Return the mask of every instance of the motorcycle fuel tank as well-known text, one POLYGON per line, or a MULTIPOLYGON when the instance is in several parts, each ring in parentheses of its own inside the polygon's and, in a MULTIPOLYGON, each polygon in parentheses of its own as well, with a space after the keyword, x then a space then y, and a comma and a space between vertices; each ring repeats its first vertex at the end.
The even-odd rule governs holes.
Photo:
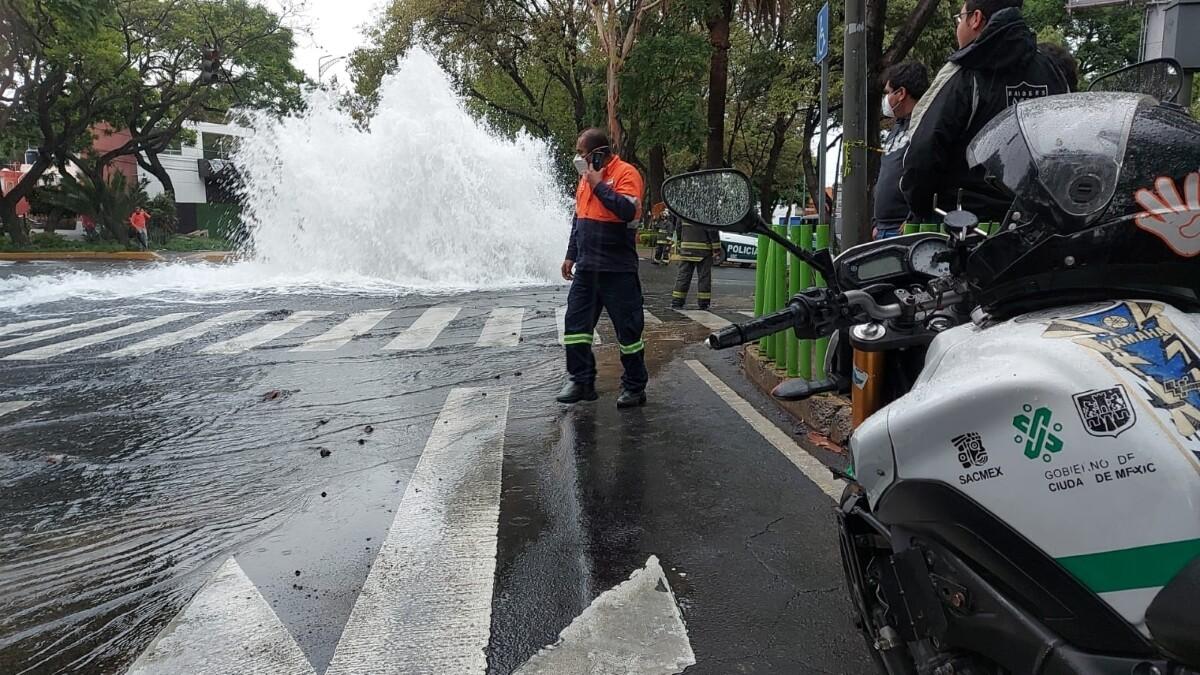
POLYGON ((1145 609, 1161 587, 1200 552, 1200 320, 1163 303, 1132 300, 1044 311, 985 328, 967 324, 947 331, 932 343, 923 372, 911 392, 872 417, 856 431, 852 441, 856 472, 874 507, 894 482, 914 479, 939 481, 953 486, 1036 545, 1143 632, 1145 609))

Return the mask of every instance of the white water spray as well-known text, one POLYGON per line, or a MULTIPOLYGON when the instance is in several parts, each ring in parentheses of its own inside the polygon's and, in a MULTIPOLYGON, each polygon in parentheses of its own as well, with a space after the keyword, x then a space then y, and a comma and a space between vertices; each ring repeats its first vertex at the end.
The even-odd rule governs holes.
POLYGON ((254 134, 243 141, 234 158, 245 179, 246 260, 232 265, 168 264, 97 274, 82 272, 0 278, 0 309, 13 309, 73 298, 223 302, 250 295, 290 293, 374 294, 443 293, 555 283, 569 232, 569 204, 555 183, 547 145, 524 134, 510 140, 492 133, 466 110, 432 55, 414 48, 381 86, 378 110, 367 129, 361 129, 324 91, 310 94, 306 112, 278 121, 262 115, 253 118, 254 134))

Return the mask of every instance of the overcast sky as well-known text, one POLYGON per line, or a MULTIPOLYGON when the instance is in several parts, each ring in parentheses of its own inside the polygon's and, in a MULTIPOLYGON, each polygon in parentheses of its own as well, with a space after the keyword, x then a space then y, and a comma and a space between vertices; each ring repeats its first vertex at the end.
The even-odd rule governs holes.
MULTIPOLYGON (((297 29, 295 38, 297 43, 294 60, 295 65, 316 81, 319 58, 325 55, 341 56, 346 55, 365 42, 362 32, 362 27, 375 21, 385 0, 264 0, 268 6, 272 6, 278 11, 282 5, 302 6, 300 16, 290 23, 297 29)), ((326 71, 326 79, 336 74, 344 86, 349 84, 343 60, 326 71)))

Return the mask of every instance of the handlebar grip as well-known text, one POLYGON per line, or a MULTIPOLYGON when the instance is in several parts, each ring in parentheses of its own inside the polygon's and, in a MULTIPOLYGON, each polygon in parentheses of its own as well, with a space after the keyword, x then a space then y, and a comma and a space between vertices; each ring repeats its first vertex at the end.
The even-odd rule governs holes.
POLYGON ((713 333, 706 339, 706 343, 710 348, 715 350, 724 349, 744 344, 791 328, 801 319, 804 312, 803 308, 797 304, 790 304, 782 310, 739 324, 734 324, 713 333))

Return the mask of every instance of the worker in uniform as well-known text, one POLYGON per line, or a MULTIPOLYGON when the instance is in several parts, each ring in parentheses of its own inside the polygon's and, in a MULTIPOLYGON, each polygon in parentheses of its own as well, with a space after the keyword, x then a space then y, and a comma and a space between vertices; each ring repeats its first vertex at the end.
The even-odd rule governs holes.
POLYGON ((722 253, 719 233, 715 230, 706 228, 683 221, 680 230, 680 239, 678 253, 680 265, 672 295, 672 307, 678 309, 685 306, 693 272, 698 274, 698 305, 701 310, 708 309, 712 300, 711 280, 714 258, 722 253))
POLYGON ((657 237, 655 249, 652 261, 653 264, 669 264, 670 250, 674 219, 662 201, 654 205, 652 213, 652 221, 655 227, 657 237))
POLYGON ((638 273, 636 230, 640 217, 644 183, 637 169, 613 153, 606 132, 593 128, 583 132, 577 140, 575 166, 581 177, 577 188, 575 213, 566 256, 561 268, 562 278, 572 281, 564 323, 564 341, 569 379, 557 398, 558 402, 570 404, 598 399, 595 387, 596 367, 592 349, 593 335, 602 310, 606 310, 616 330, 623 369, 620 393, 616 402, 618 408, 640 406, 646 403, 645 388, 648 380, 642 336, 644 319, 642 290, 638 273))

